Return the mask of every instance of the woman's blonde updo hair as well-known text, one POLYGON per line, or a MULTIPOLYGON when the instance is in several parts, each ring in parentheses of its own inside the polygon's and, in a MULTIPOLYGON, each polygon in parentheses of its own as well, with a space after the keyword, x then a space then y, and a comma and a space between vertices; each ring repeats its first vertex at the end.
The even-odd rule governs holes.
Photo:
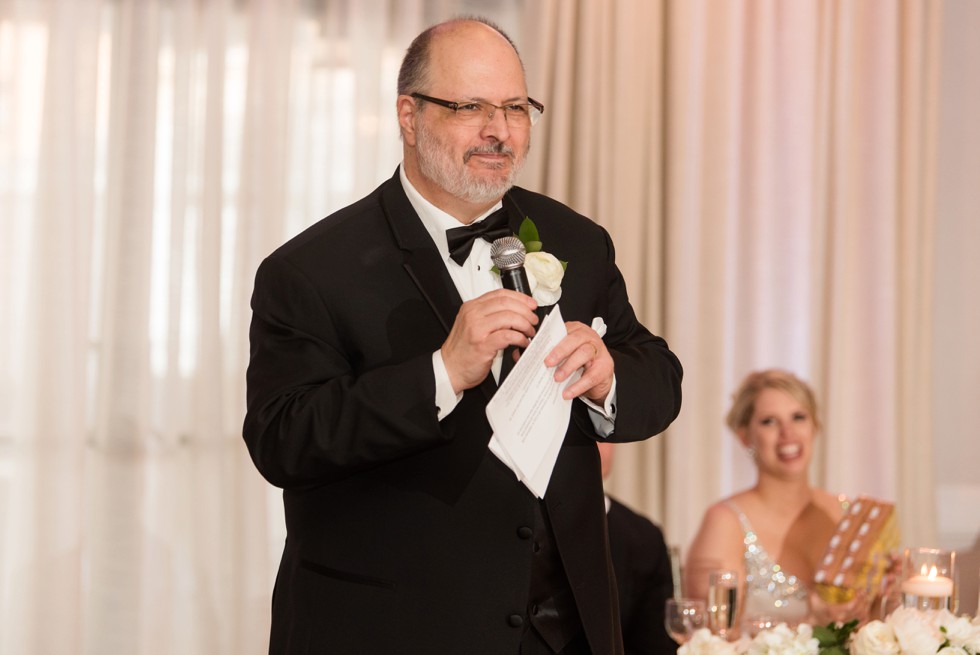
POLYGON ((734 432, 747 427, 753 414, 756 400, 763 390, 769 388, 781 390, 789 394, 799 402, 809 413, 816 429, 820 429, 820 423, 815 396, 809 385, 788 371, 777 369, 768 369, 750 373, 742 382, 733 395, 733 403, 726 417, 727 426, 734 432))

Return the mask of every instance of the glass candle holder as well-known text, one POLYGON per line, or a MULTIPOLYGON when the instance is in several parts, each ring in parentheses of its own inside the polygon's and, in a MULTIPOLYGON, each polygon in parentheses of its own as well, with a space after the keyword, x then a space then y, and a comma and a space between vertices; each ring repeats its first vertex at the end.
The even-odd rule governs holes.
POLYGON ((902 571, 901 591, 903 607, 923 610, 936 609, 947 609, 955 613, 957 609, 956 596, 956 588, 955 551, 919 547, 905 549, 902 571))

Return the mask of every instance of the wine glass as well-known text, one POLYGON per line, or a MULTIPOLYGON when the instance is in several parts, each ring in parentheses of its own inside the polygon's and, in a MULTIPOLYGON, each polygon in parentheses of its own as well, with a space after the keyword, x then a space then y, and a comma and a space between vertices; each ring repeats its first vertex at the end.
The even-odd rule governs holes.
POLYGON ((685 644, 698 629, 705 627, 706 617, 706 607, 704 601, 696 599, 684 598, 671 598, 666 601, 664 622, 666 630, 672 639, 679 644, 685 644))
POLYGON ((737 615, 740 604, 739 599, 739 582, 737 572, 730 570, 718 570, 709 572, 708 600, 707 605, 708 623, 712 632, 725 639, 730 639, 733 635, 733 628, 736 624, 737 615))

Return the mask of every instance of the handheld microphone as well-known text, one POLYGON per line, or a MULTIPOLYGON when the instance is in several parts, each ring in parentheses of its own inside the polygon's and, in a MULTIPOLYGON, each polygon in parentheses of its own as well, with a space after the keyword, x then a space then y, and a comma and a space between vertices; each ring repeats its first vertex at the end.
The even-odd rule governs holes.
MULTIPOLYGON (((526 248, 519 238, 512 236, 506 236, 494 240, 491 245, 491 259, 500 272, 501 280, 504 288, 532 296, 529 282, 523 265, 526 257, 526 248)), ((514 353, 520 353, 522 349, 516 346, 508 346, 504 351, 501 367, 500 382, 504 379, 514 364, 516 357, 514 353)))
POLYGON ((515 236, 505 236, 492 241, 490 254, 493 262, 500 272, 501 280, 504 288, 522 293, 529 296, 532 294, 524 265, 526 250, 522 242, 515 236))

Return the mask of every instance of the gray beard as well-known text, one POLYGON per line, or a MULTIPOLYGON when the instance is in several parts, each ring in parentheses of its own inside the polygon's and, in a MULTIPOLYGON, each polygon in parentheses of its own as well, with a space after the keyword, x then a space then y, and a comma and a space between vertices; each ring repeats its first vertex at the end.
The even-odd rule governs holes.
POLYGON ((419 168, 421 173, 451 195, 471 204, 486 204, 498 201, 513 185, 526 160, 526 156, 516 157, 512 150, 501 143, 471 149, 465 152, 463 166, 457 166, 437 138, 423 126, 422 121, 416 121, 416 150, 419 168), (511 156, 514 165, 504 181, 476 180, 464 166, 470 157, 477 153, 505 153, 511 156))

